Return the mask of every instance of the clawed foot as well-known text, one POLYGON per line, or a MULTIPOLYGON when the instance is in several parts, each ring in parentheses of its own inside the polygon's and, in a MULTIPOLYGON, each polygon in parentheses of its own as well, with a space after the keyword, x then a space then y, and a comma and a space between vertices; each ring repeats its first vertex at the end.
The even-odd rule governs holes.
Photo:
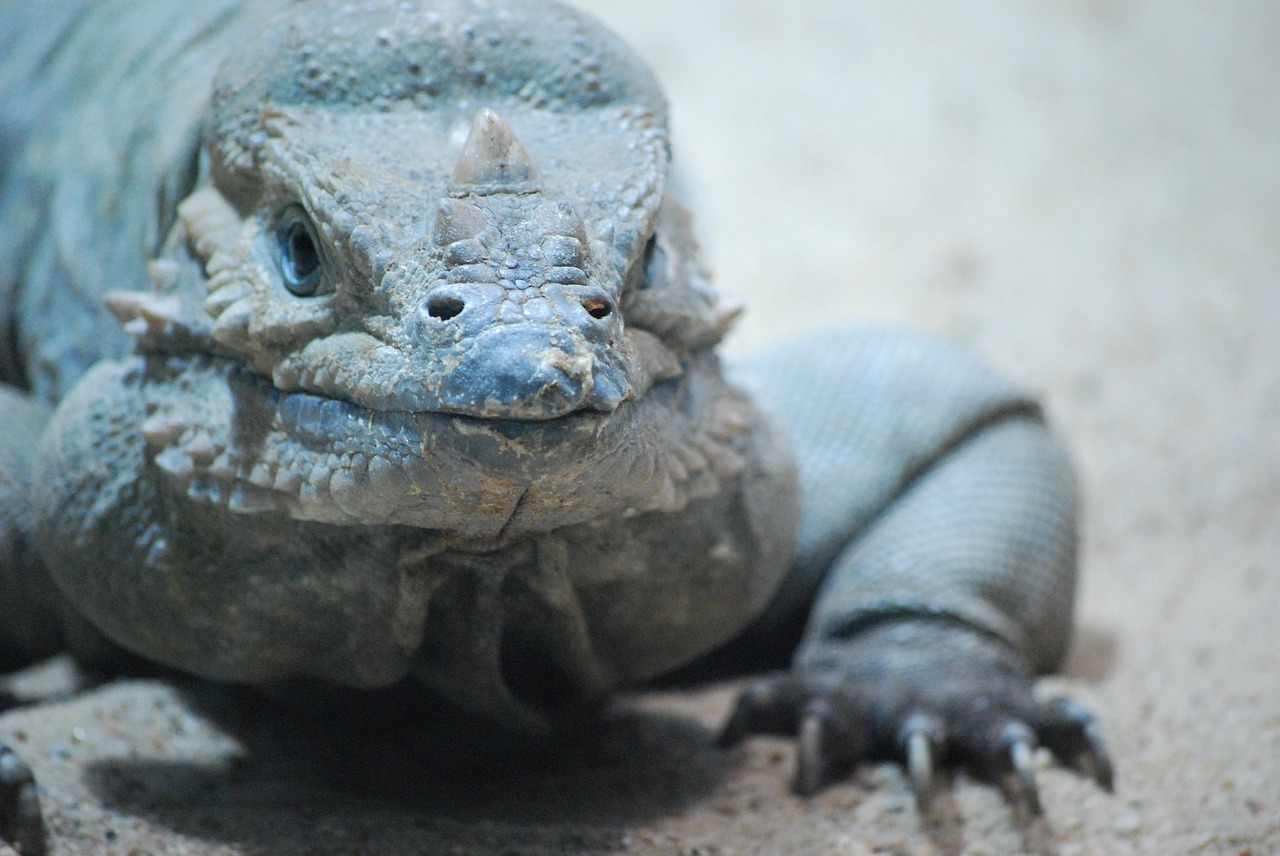
POLYGON ((47 852, 45 830, 37 793, 37 786, 30 768, 17 754, 4 744, 0 742, 0 841, 13 847, 24 856, 43 856, 47 852))
POLYGON ((801 795, 812 794, 837 775, 865 761, 894 760, 904 765, 922 812, 927 813, 935 787, 937 765, 953 764, 1008 781, 1014 795, 1033 815, 1041 812, 1033 755, 1043 745, 1063 764, 1091 776, 1107 791, 1113 787, 1113 768, 1094 717, 1070 697, 1037 702, 1031 695, 1032 675, 1006 645, 961 627, 939 622, 907 622, 874 628, 851 639, 809 645, 802 650, 791 673, 765 677, 745 689, 721 734, 720 745, 732 746, 754 732, 797 736, 794 790, 801 795))

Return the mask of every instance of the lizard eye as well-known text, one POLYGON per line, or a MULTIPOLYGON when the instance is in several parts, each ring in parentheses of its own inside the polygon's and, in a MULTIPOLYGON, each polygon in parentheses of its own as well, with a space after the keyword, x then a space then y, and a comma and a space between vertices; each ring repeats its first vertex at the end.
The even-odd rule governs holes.
POLYGON ((657 254, 657 234, 650 236, 645 246, 642 261, 642 269, 645 275, 642 287, 647 287, 652 284, 655 277, 655 273, 660 273, 655 267, 655 258, 657 254))
POLYGON ((625 290, 630 291, 647 289, 652 285, 656 275, 662 275, 663 271, 660 265, 655 266, 655 257, 662 258, 657 248, 657 239, 656 234, 651 236, 646 243, 641 259, 629 271, 625 290))
POLYGON ((321 281, 322 261, 314 229, 306 215, 301 209, 294 207, 285 212, 277 229, 278 254, 280 270, 286 286, 291 293, 300 297, 314 296, 317 292, 321 281))

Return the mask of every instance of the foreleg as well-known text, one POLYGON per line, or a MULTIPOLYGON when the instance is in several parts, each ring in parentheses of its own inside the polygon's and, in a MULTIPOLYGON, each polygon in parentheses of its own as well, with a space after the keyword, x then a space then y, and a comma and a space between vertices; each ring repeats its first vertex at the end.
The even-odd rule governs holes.
MULTIPOLYGON (((55 595, 44 567, 35 557, 29 499, 30 472, 37 440, 49 413, 45 407, 15 390, 0 386, 0 658, 11 666, 55 651, 60 644, 60 634, 55 612, 55 595)), ((27 764, 5 744, 0 742, 0 842, 13 845, 25 856, 45 853, 45 834, 35 781, 27 764)))
POLYGON ((784 354, 765 377, 796 437, 810 517, 790 592, 777 602, 806 598, 805 583, 821 578, 791 672, 757 682, 745 692, 723 735, 731 743, 752 732, 799 734, 795 789, 811 793, 835 772, 872 759, 903 759, 923 805, 932 791, 934 762, 962 763, 990 773, 1010 773, 1031 810, 1040 807, 1032 769, 1032 752, 1041 743, 1066 763, 1086 768, 1105 786, 1111 786, 1112 769, 1091 716, 1072 700, 1036 701, 1032 693, 1034 675, 1057 667, 1069 642, 1075 581, 1076 495, 1071 466, 1032 405, 962 352, 931 343, 866 335, 847 344, 828 342, 784 354), (807 399, 796 392, 802 370, 818 379, 807 399))
POLYGON ((49 414, 47 407, 14 389, 0 385, 0 668, 12 667, 55 652, 62 644, 56 612, 57 597, 49 575, 37 557, 34 536, 35 520, 30 501, 30 485, 38 441, 49 414))

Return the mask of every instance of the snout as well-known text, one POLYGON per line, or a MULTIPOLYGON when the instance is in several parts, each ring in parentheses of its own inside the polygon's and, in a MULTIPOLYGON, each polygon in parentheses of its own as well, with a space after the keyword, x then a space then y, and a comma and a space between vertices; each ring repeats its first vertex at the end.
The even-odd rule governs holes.
POLYGON ((438 391, 441 410, 487 419, 548 420, 581 410, 613 411, 624 398, 626 390, 615 378, 601 377, 597 383, 597 368, 588 344, 561 327, 527 324, 492 326, 469 340, 445 371, 438 391))

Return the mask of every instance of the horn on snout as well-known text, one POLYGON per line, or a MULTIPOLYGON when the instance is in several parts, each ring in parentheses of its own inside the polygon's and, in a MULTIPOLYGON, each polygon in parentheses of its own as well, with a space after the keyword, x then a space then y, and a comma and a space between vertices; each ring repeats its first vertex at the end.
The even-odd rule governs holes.
POLYGON ((476 116, 455 168, 450 189, 453 195, 538 192, 541 188, 540 176, 527 151, 510 126, 494 110, 485 107, 476 116))

